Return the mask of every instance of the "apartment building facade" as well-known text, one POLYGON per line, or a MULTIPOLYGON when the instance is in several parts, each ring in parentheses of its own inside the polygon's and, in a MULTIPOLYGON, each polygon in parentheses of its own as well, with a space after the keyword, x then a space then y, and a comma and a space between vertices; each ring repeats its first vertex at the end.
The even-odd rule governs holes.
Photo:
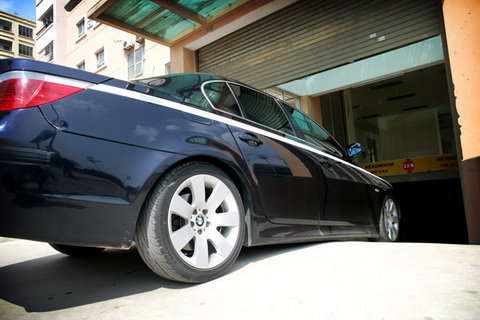
POLYGON ((124 31, 119 30, 87 18, 87 10, 96 4, 95 0, 88 0, 82 1, 71 11, 65 11, 65 1, 57 0, 39 0, 36 5, 38 45, 37 59, 42 61, 49 62, 105 75, 124 80, 162 75, 168 72, 170 57, 169 48, 165 46, 124 31))
POLYGON ((24 58, 33 59, 35 50, 35 22, 19 16, 0 10, 0 59, 7 58, 24 58))

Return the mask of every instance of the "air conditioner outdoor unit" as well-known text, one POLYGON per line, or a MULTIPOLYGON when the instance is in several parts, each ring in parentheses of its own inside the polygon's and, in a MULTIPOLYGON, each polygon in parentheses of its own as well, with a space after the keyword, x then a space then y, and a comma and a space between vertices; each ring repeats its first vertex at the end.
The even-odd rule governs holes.
POLYGON ((134 45, 131 41, 127 40, 123 42, 123 50, 129 50, 133 48, 134 46, 134 45))

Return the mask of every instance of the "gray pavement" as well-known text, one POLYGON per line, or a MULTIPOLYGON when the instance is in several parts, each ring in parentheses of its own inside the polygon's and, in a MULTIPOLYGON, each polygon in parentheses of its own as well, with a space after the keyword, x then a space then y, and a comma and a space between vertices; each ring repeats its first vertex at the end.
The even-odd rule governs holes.
POLYGON ((429 320, 452 319, 480 319, 480 246, 406 243, 335 242, 244 248, 232 271, 221 278, 204 284, 190 285, 175 283, 157 277, 144 265, 135 248, 128 250, 109 250, 97 258, 74 259, 58 253, 43 243, 20 240, 0 242, 0 319, 181 319, 412 319, 429 320))

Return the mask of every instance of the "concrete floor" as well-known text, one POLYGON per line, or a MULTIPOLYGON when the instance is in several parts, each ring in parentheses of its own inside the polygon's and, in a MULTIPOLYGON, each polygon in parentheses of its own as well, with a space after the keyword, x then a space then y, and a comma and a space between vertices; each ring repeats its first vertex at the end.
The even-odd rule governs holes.
POLYGON ((116 319, 292 319, 418 319, 425 320, 456 319, 480 319, 480 246, 406 243, 334 242, 248 248, 244 248, 232 271, 219 279, 199 285, 189 285, 170 282, 156 276, 144 265, 136 250, 109 250, 97 258, 75 259, 57 253, 46 244, 21 240, 0 242, 0 319, 116 319))

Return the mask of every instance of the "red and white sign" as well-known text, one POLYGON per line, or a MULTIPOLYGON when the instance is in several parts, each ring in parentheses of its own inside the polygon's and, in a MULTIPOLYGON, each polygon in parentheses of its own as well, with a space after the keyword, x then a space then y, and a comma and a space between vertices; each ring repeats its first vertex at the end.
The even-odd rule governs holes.
POLYGON ((404 162, 403 165, 404 170, 408 172, 412 172, 415 168, 415 163, 413 161, 409 160, 408 160, 404 162))

